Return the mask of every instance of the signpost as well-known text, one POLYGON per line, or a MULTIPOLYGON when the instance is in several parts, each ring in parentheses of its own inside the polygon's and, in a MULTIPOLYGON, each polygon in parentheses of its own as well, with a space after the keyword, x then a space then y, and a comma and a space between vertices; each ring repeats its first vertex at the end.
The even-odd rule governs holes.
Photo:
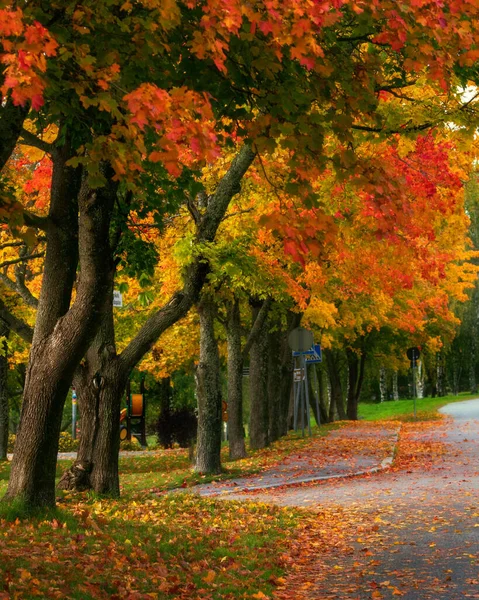
POLYGON ((121 292, 118 290, 114 290, 113 293, 113 307, 123 307, 123 303, 122 296, 121 292))
POLYGON ((420 349, 416 347, 412 347, 407 350, 406 354, 410 361, 410 365, 412 370, 412 389, 414 405, 414 419, 416 420, 416 371, 417 361, 420 356, 420 349))
MULTIPOLYGON (((309 391, 307 365, 314 363, 321 362, 321 350, 319 345, 314 345, 314 337, 311 331, 301 327, 298 327, 291 332, 288 337, 288 341, 293 353, 294 366, 293 377, 294 409, 294 430, 298 430, 299 417, 301 417, 301 424, 302 434, 304 437, 305 425, 305 419, 308 427, 309 435, 311 435, 311 428, 309 402, 309 391)), ((319 405, 317 393, 315 394, 316 404, 316 414, 319 415, 319 405)))

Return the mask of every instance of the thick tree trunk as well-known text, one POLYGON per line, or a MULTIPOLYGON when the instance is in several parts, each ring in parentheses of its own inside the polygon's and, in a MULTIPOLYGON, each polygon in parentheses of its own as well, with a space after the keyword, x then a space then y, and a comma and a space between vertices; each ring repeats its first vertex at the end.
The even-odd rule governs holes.
POLYGON ((227 364, 228 376, 228 429, 229 455, 231 460, 236 460, 246 456, 245 435, 243 420, 243 357, 241 343, 241 325, 239 305, 239 301, 235 300, 230 307, 228 314, 227 331, 227 344, 228 360, 227 364))
POLYGON ((118 454, 119 448, 120 408, 122 395, 127 381, 127 375, 118 362, 114 339, 113 310, 112 304, 113 286, 113 272, 109 276, 109 287, 101 317, 101 325, 86 355, 84 362, 77 369, 73 382, 77 392, 81 421, 81 429, 80 442, 76 460, 72 468, 63 475, 59 487, 65 489, 92 489, 99 494, 119 496, 118 454), (76 477, 81 471, 82 477, 76 477))
POLYGON ((7 387, 8 361, 7 352, 7 339, 10 331, 8 327, 0 321, 0 460, 6 460, 7 454, 9 427, 9 405, 7 387))
POLYGON ((200 321, 200 358, 196 373, 196 390, 198 402, 198 427, 197 446, 195 470, 200 473, 211 474, 221 473, 222 398, 221 394, 220 371, 220 363, 218 347, 214 331, 214 323, 216 308, 212 299, 205 295, 201 300, 198 306, 200 321))
POLYGON ((274 331, 267 334, 268 352, 267 385, 268 401, 269 431, 268 437, 270 443, 279 439, 282 435, 281 428, 281 414, 282 410, 281 401, 281 378, 282 374, 281 363, 281 349, 282 333, 279 331, 274 331))
POLYGON ((52 506, 55 502, 55 473, 63 406, 75 369, 94 336, 99 323, 99 315, 108 287, 106 283, 109 265, 105 258, 109 256, 109 221, 117 184, 98 190, 90 190, 85 183, 79 197, 79 246, 75 238, 77 173, 65 166, 67 154, 54 164, 48 240, 41 294, 26 379, 21 418, 6 499, 22 499, 27 505, 52 506), (69 308, 71 292, 76 269, 78 247, 80 258, 80 275, 75 303, 69 308))
MULTIPOLYGON (((268 406, 267 383, 267 328, 264 323, 260 332, 251 346, 250 351, 250 373, 249 377, 250 387, 250 418, 249 427, 250 447, 253 449, 260 449, 269 445, 268 431, 269 423, 268 406)), ((261 308, 261 303, 254 303, 252 308, 253 322, 256 318, 261 308)))

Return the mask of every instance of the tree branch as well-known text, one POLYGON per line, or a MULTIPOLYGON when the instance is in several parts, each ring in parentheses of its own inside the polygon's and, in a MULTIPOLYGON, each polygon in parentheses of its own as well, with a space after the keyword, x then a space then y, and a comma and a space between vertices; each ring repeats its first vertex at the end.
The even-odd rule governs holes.
POLYGON ((30 146, 40 149, 54 158, 57 156, 57 151, 54 145, 43 140, 37 137, 37 136, 23 128, 20 134, 20 144, 23 141, 24 144, 30 146))
POLYGON ((38 252, 40 253, 31 254, 24 257, 20 257, 16 259, 7 260, 2 263, 0 263, 0 269, 4 268, 8 266, 16 264, 21 263, 38 258, 42 258, 44 256, 44 252, 38 252))
POLYGON ((262 329, 268 315, 268 313, 272 303, 272 298, 268 297, 263 303, 258 313, 250 331, 248 338, 244 347, 242 351, 242 357, 244 361, 246 359, 250 351, 251 347, 258 337, 262 329))
MULTIPOLYGON (((190 266, 186 269, 183 289, 172 295, 168 303, 150 317, 130 343, 120 355, 119 359, 127 370, 131 370, 152 347, 162 333, 173 324, 186 315, 198 298, 210 267, 204 257, 198 255, 190 266)), ((237 192, 242 178, 255 159, 256 155, 249 145, 244 145, 231 164, 229 169, 219 183, 215 192, 209 199, 208 205, 198 225, 196 238, 198 242, 213 242, 217 230, 224 216, 232 198, 237 192)))
POLYGON ((2 300, 0 298, 0 320, 7 326, 24 340, 28 343, 31 343, 33 338, 33 329, 26 323, 20 319, 14 316, 8 309, 2 300))

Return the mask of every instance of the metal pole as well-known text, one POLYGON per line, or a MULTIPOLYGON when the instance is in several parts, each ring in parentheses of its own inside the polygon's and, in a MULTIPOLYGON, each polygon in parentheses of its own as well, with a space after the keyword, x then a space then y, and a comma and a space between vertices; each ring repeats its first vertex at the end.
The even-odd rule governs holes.
POLYGON ((416 361, 415 354, 413 354, 412 364, 412 368, 413 388, 412 386, 413 392, 414 412, 414 420, 416 420, 416 379, 415 381, 416 374, 415 376, 416 368, 416 361))
POLYGON ((309 435, 310 436, 312 435, 311 428, 310 416, 309 397, 308 375, 307 374, 307 365, 306 356, 303 356, 304 368, 304 375, 305 397, 305 406, 307 422, 309 435))
POLYGON ((75 441, 76 440, 77 418, 77 397, 75 388, 72 388, 72 437, 75 441))
POLYGON ((305 427, 304 418, 305 415, 304 412, 305 392, 303 382, 303 374, 304 376, 303 367, 303 354, 301 354, 300 363, 300 393, 301 419, 302 437, 304 437, 305 431, 304 432, 305 427))
POLYGON ((320 396, 319 380, 317 372, 316 365, 313 365, 313 369, 315 385, 315 390, 316 412, 316 418, 318 427, 321 423, 321 420, 319 404, 319 394, 320 396))
MULTIPOLYGON (((297 431, 298 427, 298 411, 299 407, 300 389, 301 381, 297 382, 293 380, 294 392, 294 430, 297 431)), ((297 362, 295 357, 294 362, 293 379, 294 377, 294 372, 296 369, 297 362)))

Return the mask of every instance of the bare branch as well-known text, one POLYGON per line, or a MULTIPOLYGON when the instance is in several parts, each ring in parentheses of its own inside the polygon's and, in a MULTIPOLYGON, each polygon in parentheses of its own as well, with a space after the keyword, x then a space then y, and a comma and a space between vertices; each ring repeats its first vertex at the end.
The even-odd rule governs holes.
POLYGON ((41 258, 44 256, 44 252, 38 252, 40 253, 31 254, 27 256, 9 260, 5 261, 2 263, 0 263, 0 269, 12 265, 25 262, 29 260, 32 260, 37 258, 41 258))

